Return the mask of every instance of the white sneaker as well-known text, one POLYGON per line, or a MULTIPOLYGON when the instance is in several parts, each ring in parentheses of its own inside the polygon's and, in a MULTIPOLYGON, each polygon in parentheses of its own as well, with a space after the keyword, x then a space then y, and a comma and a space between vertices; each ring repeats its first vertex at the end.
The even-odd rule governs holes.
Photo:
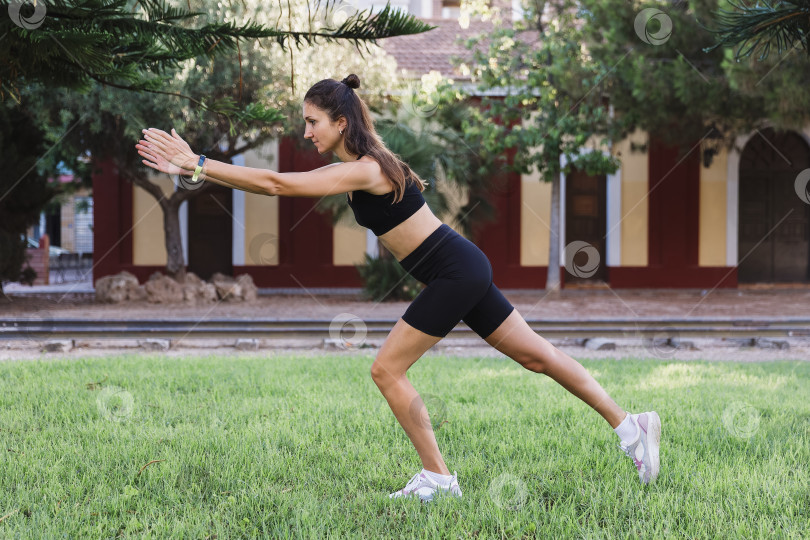
POLYGON ((424 502, 429 502, 433 500, 434 496, 445 493, 461 498, 462 494, 457 478, 455 470, 448 485, 442 485, 436 482, 421 471, 414 475, 403 489, 389 495, 390 498, 394 499, 402 497, 418 497, 424 502))
POLYGON ((627 443, 623 443, 619 445, 626 455, 632 458, 639 474, 640 481, 644 484, 648 484, 656 479, 660 468, 659 455, 661 431, 661 422, 657 413, 653 411, 631 415, 637 426, 637 434, 634 440, 627 443))

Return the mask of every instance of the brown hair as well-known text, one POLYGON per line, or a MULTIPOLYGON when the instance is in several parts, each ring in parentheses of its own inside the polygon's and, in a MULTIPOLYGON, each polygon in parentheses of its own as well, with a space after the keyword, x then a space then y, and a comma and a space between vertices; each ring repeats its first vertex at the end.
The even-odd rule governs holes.
POLYGON ((307 92, 303 100, 326 112, 332 122, 336 122, 341 115, 347 119, 347 126, 344 132, 346 150, 353 154, 364 154, 375 158, 384 173, 394 184, 394 202, 401 201, 408 181, 417 182, 420 191, 424 191, 426 183, 405 163, 397 155, 387 148, 375 129, 368 105, 353 91, 360 86, 360 79, 353 73, 339 82, 334 79, 325 79, 315 83, 307 92))

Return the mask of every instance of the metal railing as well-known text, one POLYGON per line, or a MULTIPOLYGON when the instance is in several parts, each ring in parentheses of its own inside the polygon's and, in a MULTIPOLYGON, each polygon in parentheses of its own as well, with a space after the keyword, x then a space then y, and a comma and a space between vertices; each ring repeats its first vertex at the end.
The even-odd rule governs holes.
POLYGON ((62 253, 50 257, 49 266, 49 283, 70 283, 87 281, 91 279, 93 260, 93 253, 62 253))

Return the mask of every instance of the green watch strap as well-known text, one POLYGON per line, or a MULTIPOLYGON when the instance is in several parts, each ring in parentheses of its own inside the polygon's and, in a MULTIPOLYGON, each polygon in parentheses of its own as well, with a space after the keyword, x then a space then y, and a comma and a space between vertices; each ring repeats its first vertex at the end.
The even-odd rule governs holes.
POLYGON ((204 154, 201 154, 197 165, 194 172, 193 176, 191 180, 192 182, 196 183, 198 180, 199 175, 202 170, 202 167, 206 157, 204 154))

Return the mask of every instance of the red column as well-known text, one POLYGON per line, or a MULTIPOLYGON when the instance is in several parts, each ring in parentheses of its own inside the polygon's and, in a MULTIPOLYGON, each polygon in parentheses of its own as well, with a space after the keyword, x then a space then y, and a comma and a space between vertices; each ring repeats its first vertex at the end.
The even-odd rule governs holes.
POLYGON ((92 178, 94 203, 93 208, 94 230, 93 283, 101 277, 121 272, 123 265, 132 265, 132 185, 120 179, 117 168, 111 161, 96 163, 92 178))

